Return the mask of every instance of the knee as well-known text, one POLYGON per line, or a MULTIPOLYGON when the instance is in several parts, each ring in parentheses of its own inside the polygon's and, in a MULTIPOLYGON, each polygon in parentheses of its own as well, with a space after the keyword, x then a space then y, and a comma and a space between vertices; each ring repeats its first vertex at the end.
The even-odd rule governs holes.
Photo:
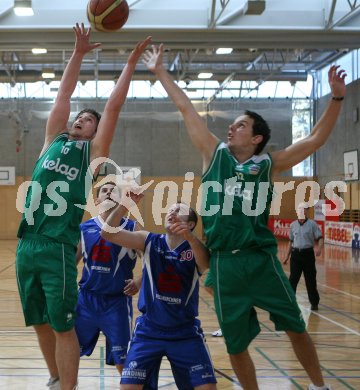
POLYGON ((248 349, 245 350, 236 354, 229 354, 230 359, 232 360, 241 361, 246 360, 250 358, 250 353, 249 355, 248 349))
POLYGON ((287 334, 292 341, 295 341, 300 342, 308 339, 309 337, 308 333, 305 331, 300 333, 287 330, 289 331, 286 331, 287 334))
POLYGON ((195 387, 194 389, 197 390, 216 390, 217 388, 216 384, 210 383, 212 384, 207 384, 195 387))
POLYGON ((55 331, 54 329, 54 333, 57 339, 63 339, 61 340, 70 339, 77 338, 76 333, 74 328, 71 328, 73 329, 67 331, 61 332, 55 331))

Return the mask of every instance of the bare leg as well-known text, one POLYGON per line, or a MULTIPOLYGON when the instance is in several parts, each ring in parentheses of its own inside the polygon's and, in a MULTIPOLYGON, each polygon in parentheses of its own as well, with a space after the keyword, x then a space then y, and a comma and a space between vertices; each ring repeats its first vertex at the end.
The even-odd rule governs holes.
POLYGON ((210 383, 212 384, 206 384, 198 386, 193 389, 197 390, 216 390, 217 388, 216 384, 214 383, 210 383))
POLYGON ((77 337, 74 329, 66 332, 54 332, 56 337, 56 361, 60 376, 61 390, 73 390, 77 384, 77 380, 79 364, 80 354, 80 350, 77 337))
POLYGON ((324 386, 324 382, 316 350, 312 341, 309 335, 306 331, 302 333, 298 333, 287 331, 287 333, 290 339, 295 353, 299 361, 307 373, 313 384, 317 386, 324 386))
POLYGON ((255 367, 253 362, 249 354, 248 350, 247 350, 235 355, 229 355, 232 366, 233 369, 244 390, 259 390, 256 377, 255 367))
POLYGON ((123 369, 123 364, 116 364, 116 367, 119 373, 121 374, 123 369))
POLYGON ((120 384, 120 390, 141 390, 143 389, 143 385, 129 384, 120 384))
POLYGON ((204 286, 204 289, 212 296, 214 296, 213 288, 211 287, 204 286))
POLYGON ((48 323, 41 325, 35 325, 34 328, 37 334, 39 345, 42 352, 48 368, 51 377, 55 378, 59 378, 59 374, 58 369, 56 363, 55 354, 56 344, 56 340, 54 332, 48 323))

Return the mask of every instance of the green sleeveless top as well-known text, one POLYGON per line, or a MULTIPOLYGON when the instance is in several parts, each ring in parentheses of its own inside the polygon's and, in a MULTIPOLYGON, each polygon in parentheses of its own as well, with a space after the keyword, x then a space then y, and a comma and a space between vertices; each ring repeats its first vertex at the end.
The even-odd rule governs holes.
POLYGON ((276 253, 276 240, 273 234, 267 226, 273 191, 273 186, 271 182, 271 173, 272 161, 269 154, 255 155, 243 163, 239 163, 229 150, 225 143, 219 143, 208 169, 202 176, 202 208, 201 212, 208 248, 217 251, 231 251, 252 248, 259 248, 276 253))
POLYGON ((32 181, 27 193, 24 211, 18 232, 18 237, 22 237, 25 233, 37 234, 58 242, 69 244, 77 246, 80 235, 79 225, 82 219, 84 209, 76 206, 76 204, 86 205, 87 194, 86 190, 92 186, 85 185, 86 180, 92 180, 92 175, 86 177, 90 161, 90 141, 72 141, 68 139, 68 133, 58 135, 37 161, 32 174, 32 181))

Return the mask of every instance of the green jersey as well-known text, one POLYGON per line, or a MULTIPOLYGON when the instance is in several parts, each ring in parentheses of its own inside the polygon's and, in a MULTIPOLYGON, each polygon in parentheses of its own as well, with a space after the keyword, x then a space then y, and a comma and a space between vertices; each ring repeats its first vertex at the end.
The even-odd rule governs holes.
POLYGON ((274 236, 267 225, 273 190, 273 186, 271 182, 271 173, 272 161, 269 154, 255 155, 243 163, 239 163, 229 150, 226 144, 220 143, 215 152, 209 167, 202 177, 202 208, 201 212, 208 248, 217 251, 231 251, 252 248, 261 248, 272 252, 276 251, 276 241, 274 236))
POLYGON ((70 141, 67 133, 58 135, 37 161, 33 171, 31 185, 28 190, 25 203, 25 209, 18 232, 18 237, 22 237, 25 233, 37 234, 62 243, 77 245, 80 234, 79 225, 82 219, 84 209, 75 205, 85 205, 87 197, 86 189, 91 187, 86 185, 86 180, 91 180, 92 176, 86 176, 90 161, 90 141, 70 141))

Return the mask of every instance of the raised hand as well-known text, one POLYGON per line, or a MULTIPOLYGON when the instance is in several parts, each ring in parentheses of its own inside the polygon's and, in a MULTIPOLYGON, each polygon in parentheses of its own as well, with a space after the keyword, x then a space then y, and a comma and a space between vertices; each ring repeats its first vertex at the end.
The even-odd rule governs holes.
POLYGON ((85 29, 84 25, 85 24, 81 23, 81 26, 77 22, 76 25, 73 29, 76 35, 75 50, 76 51, 80 53, 85 54, 94 49, 102 45, 100 44, 102 43, 90 43, 89 40, 90 36, 91 28, 85 29))
POLYGON ((185 240, 190 241, 193 237, 193 235, 189 226, 189 223, 185 221, 179 220, 181 219, 177 217, 179 216, 174 216, 173 219, 174 221, 169 228, 170 230, 173 234, 182 235, 184 239, 185 240))
POLYGON ((121 189, 121 201, 120 203, 130 211, 133 212, 135 207, 137 209, 136 205, 137 205, 144 196, 144 191, 148 188, 153 184, 154 180, 152 180, 147 183, 141 186, 138 185, 126 186, 121 189))
POLYGON ((341 67, 338 65, 336 66, 334 65, 330 67, 328 74, 328 80, 331 90, 332 96, 335 97, 344 97, 346 93, 345 78, 347 75, 344 69, 337 70, 341 67))
POLYGON ((136 64, 143 53, 145 49, 150 43, 153 37, 149 36, 143 41, 138 42, 136 46, 129 56, 128 61, 129 64, 136 64))
POLYGON ((161 45, 159 46, 152 45, 152 51, 148 50, 144 53, 142 62, 146 65, 147 69, 154 73, 163 67, 163 51, 164 49, 163 44, 159 44, 161 45))

